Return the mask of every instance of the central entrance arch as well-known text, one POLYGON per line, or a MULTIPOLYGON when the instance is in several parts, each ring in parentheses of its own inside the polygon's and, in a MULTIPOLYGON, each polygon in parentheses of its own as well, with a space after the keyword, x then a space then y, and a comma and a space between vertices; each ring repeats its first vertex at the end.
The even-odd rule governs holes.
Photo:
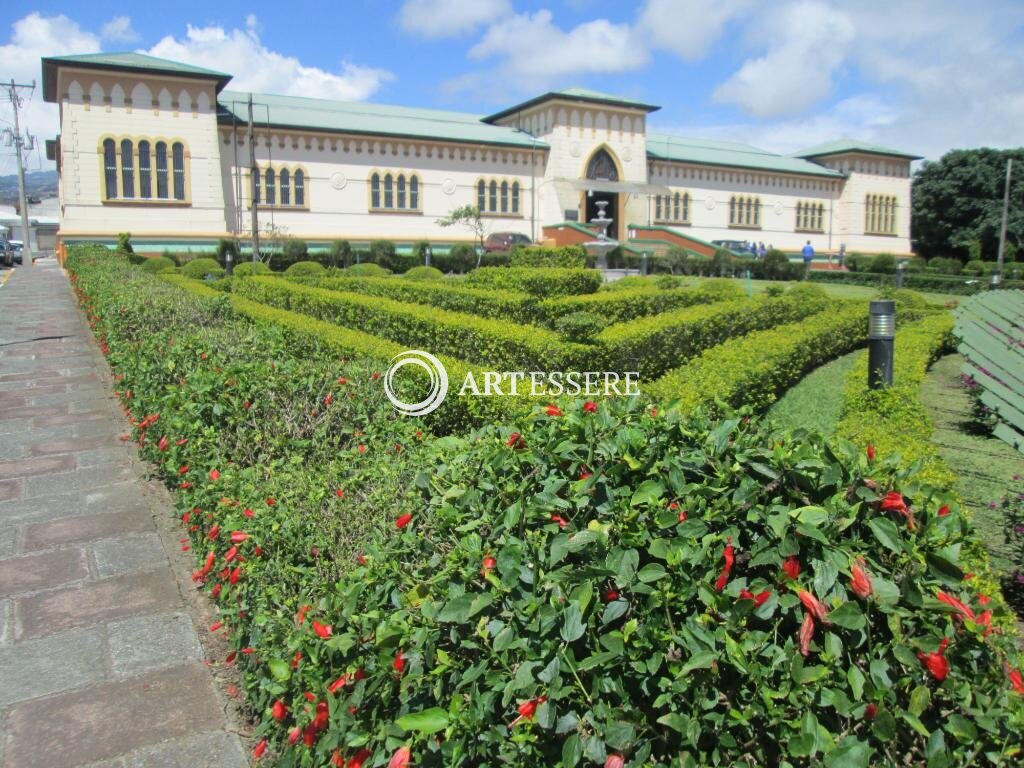
MULTIPOLYGON (((599 209, 597 205, 598 201, 605 201, 609 204, 605 208, 606 216, 613 219, 613 223, 609 226, 607 233, 610 238, 617 239, 621 220, 621 214, 619 202, 619 194, 615 192, 595 190, 587 190, 584 194, 584 198, 582 207, 584 215, 584 223, 588 223, 598 216, 599 209)), ((618 164, 609 150, 603 146, 596 149, 587 163, 585 174, 585 180, 594 181, 620 182, 620 177, 618 164)))

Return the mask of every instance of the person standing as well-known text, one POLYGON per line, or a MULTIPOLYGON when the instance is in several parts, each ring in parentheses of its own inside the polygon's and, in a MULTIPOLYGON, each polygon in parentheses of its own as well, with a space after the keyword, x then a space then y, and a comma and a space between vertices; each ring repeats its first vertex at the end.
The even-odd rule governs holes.
POLYGON ((845 243, 841 243, 838 254, 838 266, 842 269, 845 260, 846 248, 845 243))
POLYGON ((810 270, 814 256, 814 249, 809 239, 802 250, 803 259, 805 267, 805 279, 810 270))

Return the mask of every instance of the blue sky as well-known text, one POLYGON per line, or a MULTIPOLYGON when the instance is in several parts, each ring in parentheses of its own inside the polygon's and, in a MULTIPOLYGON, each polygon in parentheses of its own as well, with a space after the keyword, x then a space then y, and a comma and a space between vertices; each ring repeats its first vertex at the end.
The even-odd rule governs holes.
MULTIPOLYGON (((1024 2, 987 0, 968 4, 952 0, 799 0, 638 0, 634 2, 487 0, 347 0, 334 4, 177 1, 169 13, 164 3, 135 3, 127 16, 124 3, 8 2, 0 9, 0 78, 39 79, 39 56, 76 52, 138 50, 223 70, 235 75, 234 88, 444 108, 486 113, 553 88, 580 85, 640 99, 663 106, 651 119, 652 129, 737 140, 784 152, 847 135, 935 157, 951 147, 1020 145, 1024 123, 1024 2)), ((37 91, 25 112, 29 130, 44 138, 56 133, 56 114, 37 91)), ((10 172, 13 159, 0 155, 0 174, 10 172)))

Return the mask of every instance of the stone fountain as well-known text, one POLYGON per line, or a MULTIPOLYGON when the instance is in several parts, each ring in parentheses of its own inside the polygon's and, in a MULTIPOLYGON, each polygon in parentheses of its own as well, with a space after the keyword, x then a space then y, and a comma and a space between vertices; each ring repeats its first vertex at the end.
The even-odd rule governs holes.
POLYGON ((606 217, 605 209, 609 203, 605 200, 601 200, 594 203, 598 209, 598 214, 595 218, 591 219, 589 223, 597 225, 599 231, 596 240, 582 243, 587 252, 595 256, 595 265, 597 269, 608 270, 607 254, 619 245, 618 241, 608 238, 607 233, 608 227, 613 223, 613 219, 606 217))

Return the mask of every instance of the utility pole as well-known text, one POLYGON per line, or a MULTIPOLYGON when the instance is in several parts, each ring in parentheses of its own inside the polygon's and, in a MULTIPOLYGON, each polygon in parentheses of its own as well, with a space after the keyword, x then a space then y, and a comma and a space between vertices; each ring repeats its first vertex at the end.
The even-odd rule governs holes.
POLYGON ((248 133, 247 138, 249 149, 251 208, 251 226, 253 243, 252 262, 255 263, 259 261, 259 236, 258 223, 257 200, 259 185, 255 153, 253 119, 253 103, 251 92, 248 97, 248 133))
MULTIPOLYGON (((22 258, 22 266, 32 266, 32 253, 29 230, 22 151, 22 147, 25 140, 20 133, 19 116, 20 98, 18 94, 19 89, 35 90, 35 80, 31 85, 23 84, 18 84, 12 79, 7 87, 14 115, 13 143, 17 159, 17 165, 19 196, 23 243, 22 258)), ((28 136, 31 147, 32 138, 28 136)))
POLYGON ((1003 273, 1006 235, 1010 192, 1010 186, 1012 166, 1012 158, 1008 158, 1007 161, 1003 208, 997 260, 997 273, 1001 278, 1003 273))

